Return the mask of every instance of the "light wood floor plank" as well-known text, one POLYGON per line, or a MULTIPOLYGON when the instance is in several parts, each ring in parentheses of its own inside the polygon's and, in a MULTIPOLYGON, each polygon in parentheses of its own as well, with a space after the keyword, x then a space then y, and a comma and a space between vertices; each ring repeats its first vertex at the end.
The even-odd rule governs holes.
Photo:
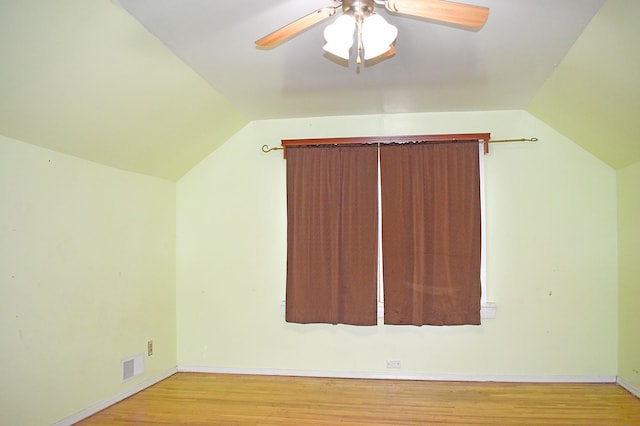
POLYGON ((557 384, 446 382, 315 378, 185 373, 179 373, 83 421, 79 425, 251 425, 270 426, 353 425, 543 425, 640 425, 640 400, 615 384, 557 384))

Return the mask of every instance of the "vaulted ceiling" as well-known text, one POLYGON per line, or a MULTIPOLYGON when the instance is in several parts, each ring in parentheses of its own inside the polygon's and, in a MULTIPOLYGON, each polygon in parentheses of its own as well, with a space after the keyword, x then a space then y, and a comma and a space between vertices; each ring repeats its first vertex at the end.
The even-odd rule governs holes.
POLYGON ((2 0, 0 10, 0 134, 27 142, 126 170, 176 180, 252 119, 414 112, 525 109, 545 121, 616 169, 640 161, 640 149, 633 136, 640 130, 640 84, 637 76, 640 69, 640 2, 633 0, 535 0, 468 0, 491 9, 488 21, 478 32, 378 11, 399 30, 395 55, 377 63, 359 65, 334 59, 322 51, 324 22, 270 50, 255 48, 254 40, 314 10, 332 4, 331 0, 237 0, 226 2, 207 0, 33 0, 2 0))
POLYGON ((594 18, 550 77, 527 106, 527 110, 576 142, 614 168, 619 169, 640 161, 640 60, 640 2, 633 0, 608 0, 594 18))

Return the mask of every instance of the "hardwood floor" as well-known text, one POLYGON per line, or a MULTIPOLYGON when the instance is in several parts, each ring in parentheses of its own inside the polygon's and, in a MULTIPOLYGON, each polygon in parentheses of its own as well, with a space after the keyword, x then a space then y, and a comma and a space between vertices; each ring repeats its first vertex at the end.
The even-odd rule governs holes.
POLYGON ((79 425, 228 425, 429 425, 438 424, 465 425, 640 425, 640 400, 616 384, 551 384, 444 382, 344 379, 179 373, 83 421, 79 425))

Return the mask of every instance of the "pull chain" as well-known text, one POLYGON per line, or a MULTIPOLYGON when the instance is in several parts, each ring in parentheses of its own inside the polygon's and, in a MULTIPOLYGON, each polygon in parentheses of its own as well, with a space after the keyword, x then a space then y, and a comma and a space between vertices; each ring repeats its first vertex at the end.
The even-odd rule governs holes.
POLYGON ((362 14, 358 14, 357 16, 356 14, 357 34, 357 55, 356 62, 358 65, 361 64, 361 53, 363 49, 362 40, 362 29, 364 18, 362 14))

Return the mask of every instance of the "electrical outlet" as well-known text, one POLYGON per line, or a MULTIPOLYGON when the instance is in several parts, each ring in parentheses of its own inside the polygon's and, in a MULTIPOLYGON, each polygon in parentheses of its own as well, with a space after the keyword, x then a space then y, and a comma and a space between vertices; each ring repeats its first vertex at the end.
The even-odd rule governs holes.
POLYGON ((153 354, 153 340, 149 340, 148 343, 148 356, 154 355, 153 354))
POLYGON ((401 361, 399 360, 387 360, 386 363, 387 368, 401 368, 401 361))

